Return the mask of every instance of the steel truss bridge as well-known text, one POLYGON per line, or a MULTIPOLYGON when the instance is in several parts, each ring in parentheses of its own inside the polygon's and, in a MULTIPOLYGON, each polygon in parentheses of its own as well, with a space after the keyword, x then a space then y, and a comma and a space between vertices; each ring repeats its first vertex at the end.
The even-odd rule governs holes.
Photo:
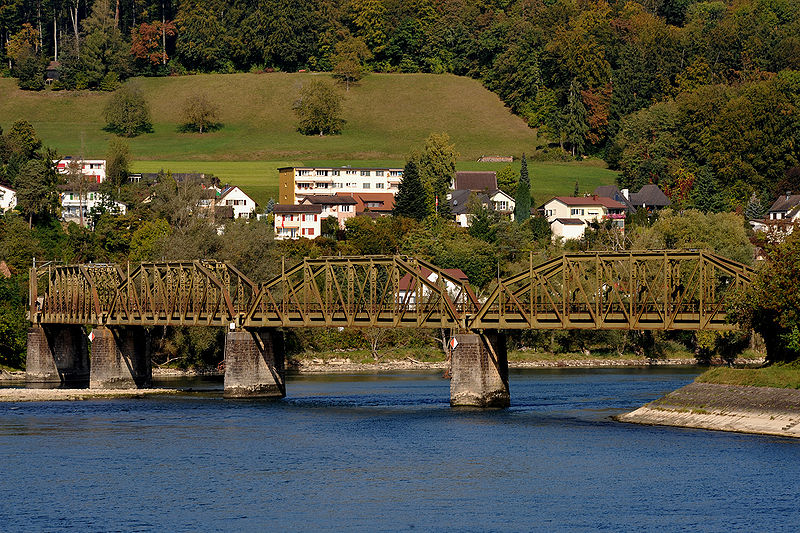
POLYGON ((468 283, 423 260, 405 256, 361 256, 306 259, 265 283, 257 284, 228 263, 206 260, 157 262, 132 265, 104 264, 47 265, 31 268, 29 321, 38 324, 68 324, 118 326, 218 326, 245 328, 300 327, 393 328, 451 328, 457 331, 492 329, 612 329, 653 330, 728 330, 736 327, 726 321, 726 294, 751 282, 754 270, 742 264, 704 251, 573 252, 534 266, 532 255, 528 268, 510 277, 493 281, 486 296, 478 297, 468 283))

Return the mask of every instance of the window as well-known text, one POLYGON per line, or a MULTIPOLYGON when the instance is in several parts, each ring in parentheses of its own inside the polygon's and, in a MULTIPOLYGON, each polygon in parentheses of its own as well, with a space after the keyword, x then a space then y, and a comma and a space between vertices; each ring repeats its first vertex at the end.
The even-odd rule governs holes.
POLYGON ((317 170, 316 174, 318 175, 316 176, 328 176, 328 171, 326 170, 317 170))
POLYGON ((350 205, 342 205, 341 207, 341 211, 344 212, 351 212, 352 208, 352 206, 350 205))
POLYGON ((589 211, 588 213, 590 216, 593 215, 595 216, 599 214, 598 213, 597 211, 589 211))
POLYGON ((310 175, 310 170, 298 170, 297 173, 298 176, 306 176, 310 175))
POLYGON ((384 176, 384 171, 382 170, 377 170, 379 171, 375 171, 375 175, 378 176, 384 176))
POLYGON ((332 176, 338 176, 340 175, 340 171, 338 170, 332 170, 331 173, 332 176))
POLYGON ((353 187, 353 188, 357 186, 357 183, 355 182, 348 182, 347 185, 347 187, 353 187))
POLYGON ((576 216, 576 215, 580 216, 584 215, 584 209, 574 208, 571 209, 571 214, 572 216, 576 216))
POLYGON ((307 235, 313 236, 314 234, 314 228, 309 228, 307 231, 307 235))
POLYGON ((401 171, 394 170, 389 172, 389 176, 392 177, 402 177, 403 172, 401 171))
POLYGON ((346 173, 346 175, 357 175, 357 172, 353 170, 347 170, 346 173))
POLYGON ((554 210, 552 209, 549 209, 545 210, 545 215, 546 217, 550 217, 554 215, 554 210))
POLYGON ((383 189, 384 187, 384 183, 376 183, 376 189, 383 189))
POLYGON ((368 170, 362 170, 361 172, 360 170, 360 175, 363 176, 370 176, 370 171, 368 170))
POLYGON ((362 188, 365 189, 370 189, 371 184, 369 182, 365 182, 362 184, 362 188))

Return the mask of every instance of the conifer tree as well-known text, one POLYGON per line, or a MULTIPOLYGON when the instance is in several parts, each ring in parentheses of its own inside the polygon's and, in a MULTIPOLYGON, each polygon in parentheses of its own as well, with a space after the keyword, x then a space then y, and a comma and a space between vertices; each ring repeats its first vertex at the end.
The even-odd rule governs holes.
POLYGON ((718 180, 714 176, 709 168, 704 166, 699 170, 691 195, 692 202, 696 208, 706 213, 711 212, 720 212, 724 210, 724 204, 718 180))
POLYGON ((580 87, 577 80, 573 80, 570 86, 567 105, 565 112, 565 126, 566 140, 570 143, 573 156, 582 154, 585 147, 585 137, 589 130, 587 119, 587 112, 582 100, 580 91, 580 87))
POLYGON ((753 192, 745 208, 744 214, 747 220, 755 220, 764 218, 766 211, 762 203, 758 197, 755 192, 753 192))
POLYGON ((526 157, 523 152, 520 174, 515 197, 515 210, 514 215, 516 223, 523 223, 530 218, 531 199, 530 190, 530 183, 526 157))
POLYGON ((403 177, 400 182, 392 214, 395 216, 403 216, 421 221, 428 216, 429 212, 426 194, 415 161, 412 159, 407 162, 404 169, 403 177))

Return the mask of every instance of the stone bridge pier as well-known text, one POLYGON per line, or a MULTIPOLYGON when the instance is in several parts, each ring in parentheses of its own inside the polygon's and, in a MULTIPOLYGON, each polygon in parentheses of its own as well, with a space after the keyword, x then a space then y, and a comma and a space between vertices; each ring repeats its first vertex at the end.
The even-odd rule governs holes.
POLYGON ((89 379, 89 360, 86 334, 83 327, 75 325, 52 325, 44 326, 36 324, 29 328, 27 339, 26 377, 29 382, 46 383, 65 383, 77 381, 85 381, 89 379))
POLYGON ((227 332, 225 340, 224 354, 225 368, 223 397, 228 398, 282 398, 286 396, 285 381, 285 365, 283 332, 274 328, 261 328, 249 330, 235 330, 227 332))
POLYGON ((89 382, 91 389, 122 389, 150 387, 152 378, 151 359, 152 352, 150 335, 146 328, 141 326, 111 327, 100 326, 94 328, 92 332, 94 338, 91 344, 91 358, 89 382))
POLYGON ((489 407, 505 408, 510 405, 506 340, 505 333, 495 330, 485 330, 480 333, 470 333, 458 334, 454 336, 456 347, 452 350, 451 363, 450 406, 489 407))

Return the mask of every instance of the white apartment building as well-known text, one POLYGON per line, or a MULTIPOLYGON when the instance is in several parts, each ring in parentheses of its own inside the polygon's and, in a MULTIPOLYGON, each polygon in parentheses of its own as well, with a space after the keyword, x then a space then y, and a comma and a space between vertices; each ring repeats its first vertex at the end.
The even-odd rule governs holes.
POLYGON ((403 173, 403 168, 364 168, 342 167, 284 167, 279 169, 279 204, 288 205, 299 203, 301 197, 306 197, 314 195, 330 195, 344 193, 389 193, 396 196, 403 173))
POLYGON ((12 209, 16 207, 17 201, 16 193, 13 189, 0 185, 0 211, 4 212, 12 209))
POLYGON ((69 165, 74 164, 79 165, 81 172, 93 182, 100 183, 104 182, 106 178, 106 160, 102 159, 87 159, 73 158, 68 156, 61 160, 54 160, 58 173, 63 174, 67 174, 70 170, 69 165))
POLYGON ((566 240, 582 238, 588 224, 592 222, 601 222, 605 220, 613 220, 616 227, 624 230, 625 209, 624 205, 610 198, 594 195, 585 197, 554 197, 540 208, 550 224, 554 238, 562 238, 566 240))

